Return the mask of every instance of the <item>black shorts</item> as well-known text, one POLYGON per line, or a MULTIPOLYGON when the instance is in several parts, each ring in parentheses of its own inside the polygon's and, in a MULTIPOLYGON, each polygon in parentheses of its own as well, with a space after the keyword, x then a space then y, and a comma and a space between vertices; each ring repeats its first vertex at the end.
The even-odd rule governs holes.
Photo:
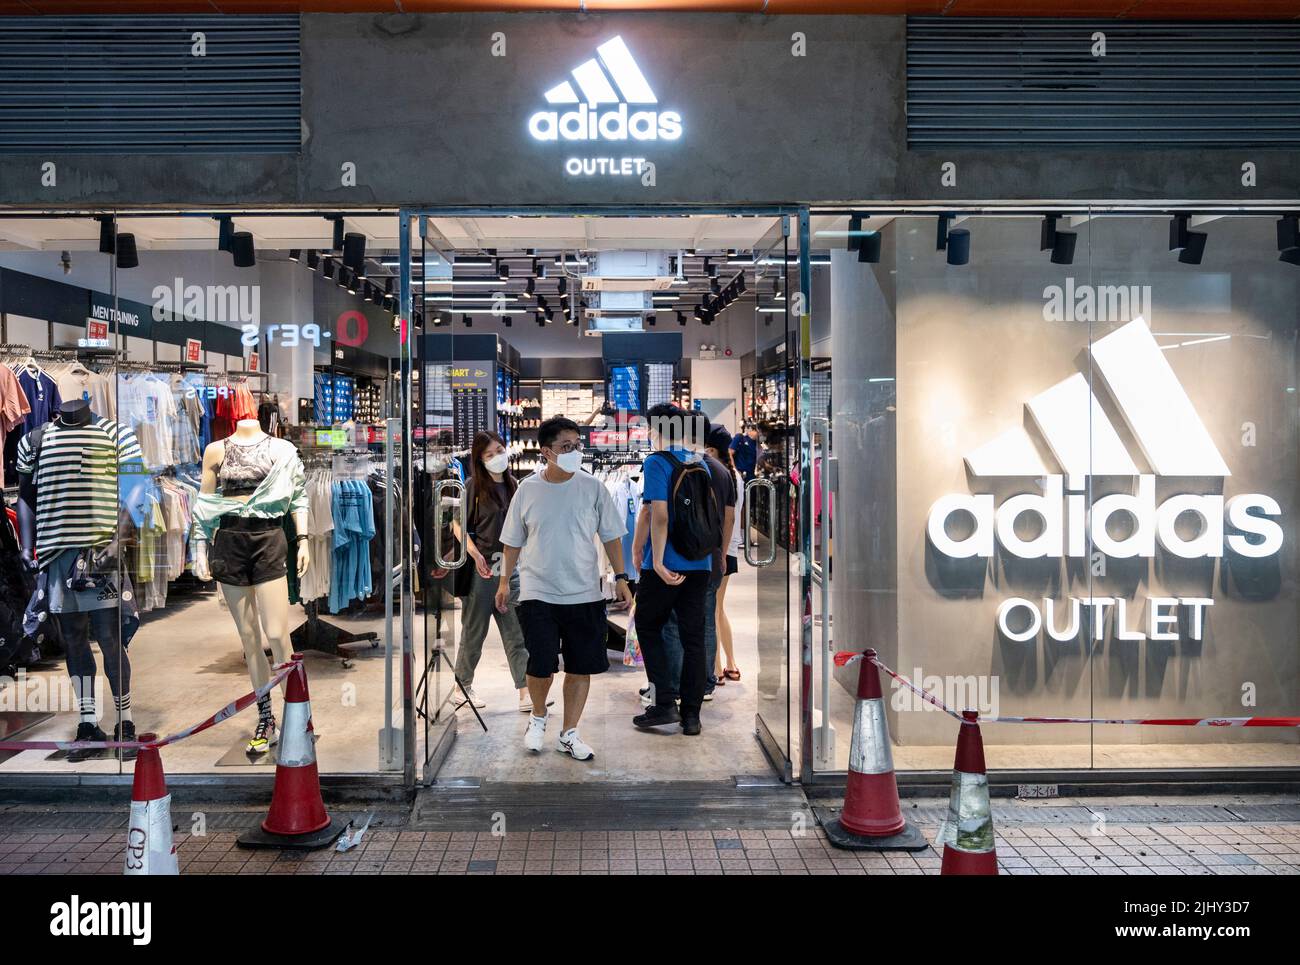
POLYGON ((283 578, 287 575, 287 539, 283 529, 283 517, 268 518, 236 517, 222 517, 209 554, 209 567, 213 578, 222 584, 237 586, 251 586, 283 578))
POLYGON ((537 677, 548 677, 559 671, 559 656, 564 655, 564 672, 583 675, 600 674, 609 668, 607 649, 608 628, 605 602, 560 605, 538 600, 525 600, 518 605, 517 614, 528 653, 527 675, 537 677))
POLYGON ((734 575, 738 573, 738 558, 732 554, 725 557, 725 564, 724 575, 734 575))

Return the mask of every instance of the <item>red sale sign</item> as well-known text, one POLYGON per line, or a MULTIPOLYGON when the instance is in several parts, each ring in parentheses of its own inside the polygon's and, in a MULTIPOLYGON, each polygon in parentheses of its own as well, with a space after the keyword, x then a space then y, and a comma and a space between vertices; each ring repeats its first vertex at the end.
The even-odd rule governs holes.
POLYGON ((260 354, 256 351, 250 351, 248 359, 248 370, 251 372, 256 372, 260 371, 260 354))
POLYGON ((185 343, 184 361, 190 363, 200 363, 202 359, 202 344, 200 340, 196 339, 187 339, 185 343))
POLYGON ((108 322, 92 319, 87 319, 87 339, 93 343, 107 341, 108 337, 108 322))

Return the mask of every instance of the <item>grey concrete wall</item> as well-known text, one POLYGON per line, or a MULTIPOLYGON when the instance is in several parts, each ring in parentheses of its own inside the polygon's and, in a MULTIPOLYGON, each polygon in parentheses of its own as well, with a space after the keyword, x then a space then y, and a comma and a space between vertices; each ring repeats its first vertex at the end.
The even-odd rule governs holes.
POLYGON ((341 208, 383 205, 562 205, 744 204, 924 201, 1099 200, 1296 199, 1300 194, 1297 152, 922 152, 906 150, 904 87, 905 20, 898 17, 768 17, 726 14, 322 15, 303 16, 303 150, 299 156, 0 156, 0 205, 81 206, 142 205, 304 205, 341 208), (533 141, 526 131, 528 115, 544 106, 543 95, 615 32, 624 36, 663 107, 682 112, 684 135, 677 142, 579 150, 533 141), (570 178, 561 169, 568 155, 642 155, 656 164, 656 185, 648 188, 635 178, 570 178), (1247 159, 1259 165, 1259 187, 1242 187, 1239 166, 1247 159), (58 185, 41 187, 42 161, 57 162, 58 185), (957 163, 956 186, 940 186, 940 165, 957 163), (808 56, 791 56, 792 34, 806 34, 808 56), (357 186, 341 186, 341 164, 356 164, 357 186), (505 37, 506 57, 491 56, 496 32, 505 37))

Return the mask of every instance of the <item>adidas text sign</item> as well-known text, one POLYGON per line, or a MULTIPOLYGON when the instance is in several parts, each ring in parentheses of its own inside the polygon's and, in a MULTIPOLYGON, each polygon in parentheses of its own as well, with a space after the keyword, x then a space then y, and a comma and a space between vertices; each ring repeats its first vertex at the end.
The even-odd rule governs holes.
POLYGON ((657 99, 621 37, 617 36, 597 47, 597 55, 573 70, 573 82, 565 81, 546 92, 546 101, 559 109, 537 111, 528 120, 530 136, 541 141, 566 141, 573 142, 678 140, 684 127, 678 111, 657 109, 657 99))

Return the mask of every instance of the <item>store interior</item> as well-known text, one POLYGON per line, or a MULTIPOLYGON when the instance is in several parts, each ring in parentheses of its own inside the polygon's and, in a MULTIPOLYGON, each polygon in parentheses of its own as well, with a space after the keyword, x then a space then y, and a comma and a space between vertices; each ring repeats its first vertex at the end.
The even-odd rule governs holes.
MULTIPOLYGON (((306 653, 322 772, 400 776, 404 763, 401 631, 411 625, 416 779, 509 782, 720 780, 753 775, 843 773, 848 763, 856 679, 830 655, 873 644, 899 671, 988 713, 1117 717, 1291 713, 1297 675, 1295 565, 1297 279, 1275 217, 1220 217, 1180 226, 1209 237, 1196 261, 1166 246, 1170 217, 1087 212, 1050 222, 1075 240, 1045 246, 1042 213, 978 215, 812 213, 810 261, 802 292, 796 219, 765 215, 410 217, 410 383, 402 384, 400 223, 397 213, 263 212, 0 216, 0 363, 22 384, 84 398, 136 434, 150 488, 149 516, 122 522, 121 570, 131 578, 140 618, 129 645, 131 716, 139 732, 174 733, 251 689, 245 643, 222 590, 196 575, 190 535, 203 451, 246 418, 297 448, 309 497, 306 573, 289 584, 291 646, 306 653), (582 735, 598 752, 593 762, 522 752, 523 722, 496 625, 490 626, 472 688, 485 707, 467 707, 452 675, 462 620, 439 558, 454 563, 458 548, 440 535, 457 502, 436 496, 438 481, 459 478, 476 432, 488 428, 503 437, 517 478, 538 469, 537 425, 562 414, 583 425, 587 469, 620 493, 635 486, 648 443, 628 418, 672 400, 730 430, 757 425, 761 486, 743 513, 747 543, 725 597, 741 679, 725 681, 704 709, 705 740, 634 729, 645 669, 627 656, 626 616, 609 614, 609 671, 593 679, 582 735), (1230 560, 1190 573, 1156 557, 1143 572, 1124 560, 1109 574, 1029 569, 999 557, 976 574, 938 566, 925 515, 947 493, 1031 494, 1067 463, 1023 406, 1081 365, 1142 474, 1158 473, 1086 364, 1103 339, 1141 316, 1233 475, 1201 483, 1220 495, 1266 492, 1281 505, 1280 579, 1248 585, 1230 560), (1154 595, 1215 598, 1207 632, 1163 646, 1081 626, 1073 639, 1010 640, 994 621, 1006 596, 1130 599, 1130 625, 1154 595), (981 445, 1024 422, 1036 469, 993 483, 976 470, 981 445), (1052 291, 1133 290, 1123 317, 1051 315, 1052 291), (799 310, 810 317, 807 393, 809 480, 800 480, 799 310), (809 513, 810 668, 802 675, 800 505, 809 513), (370 526, 339 536, 330 509, 348 491, 363 494, 370 526), (409 478, 415 526, 408 546, 400 522, 401 488, 409 478), (808 754, 802 747, 800 678, 807 680, 808 754), (1266 442, 1236 445, 1249 421, 1266 442)), ((83 711, 69 685, 60 620, 23 624, 33 580, 18 559, 16 451, 21 438, 57 412, 52 396, 26 416, 8 408, 4 489, 8 517, 0 602, 0 737, 70 741, 83 711)), ((1057 725, 986 733, 989 766, 1023 768, 1264 767, 1300 764, 1296 734, 1057 725)), ((257 718, 251 713, 168 748, 168 772, 209 775, 267 773, 275 754, 247 752, 257 718)), ((942 770, 950 765, 953 733, 944 717, 891 686, 890 723, 899 770, 942 770)), ((129 773, 132 764, 105 753, 70 761, 67 751, 0 752, 0 774, 129 773)), ((99 666, 97 719, 109 731, 118 715, 101 645, 90 643, 99 666)), ((1133 480, 1109 480, 1103 492, 1135 492, 1133 480)), ((1193 491, 1162 479, 1160 499, 1193 491)))

